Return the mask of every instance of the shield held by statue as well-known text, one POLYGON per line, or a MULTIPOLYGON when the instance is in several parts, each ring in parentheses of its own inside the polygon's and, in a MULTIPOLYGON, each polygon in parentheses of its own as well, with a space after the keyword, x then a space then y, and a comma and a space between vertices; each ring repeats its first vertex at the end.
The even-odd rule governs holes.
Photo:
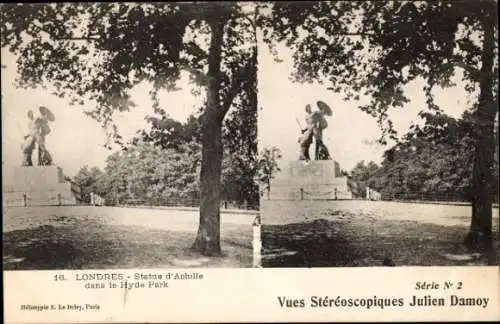
POLYGON ((332 116, 333 114, 333 110, 324 102, 320 100, 318 102, 317 100, 317 105, 320 110, 321 111, 326 115, 328 116, 332 116))

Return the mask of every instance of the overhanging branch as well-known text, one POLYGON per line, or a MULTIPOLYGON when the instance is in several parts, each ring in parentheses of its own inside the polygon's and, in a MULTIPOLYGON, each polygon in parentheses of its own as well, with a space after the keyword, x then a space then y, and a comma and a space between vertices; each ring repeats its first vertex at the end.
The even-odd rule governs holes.
POLYGON ((200 70, 193 68, 187 65, 181 65, 178 69, 186 71, 192 74, 200 84, 201 86, 205 86, 208 85, 208 81, 209 79, 208 75, 200 70))
POLYGON ((461 68, 469 73, 470 76, 473 81, 478 82, 480 81, 480 71, 477 69, 464 62, 459 58, 455 57, 450 60, 451 63, 456 66, 461 68))
POLYGON ((98 35, 78 36, 70 36, 64 37, 56 36, 52 33, 43 28, 39 26, 36 27, 42 32, 47 34, 50 38, 51 39, 57 41, 67 41, 71 40, 80 41, 92 41, 101 39, 98 35))
POLYGON ((224 118, 237 94, 241 91, 244 80, 246 76, 252 72, 251 70, 255 62, 256 56, 256 52, 254 52, 253 56, 249 59, 245 65, 236 73, 232 80, 227 93, 224 99, 221 107, 220 114, 221 119, 224 118))
POLYGON ((83 36, 81 37, 53 37, 54 40, 61 40, 59 41, 65 40, 82 41, 95 41, 100 40, 100 38, 96 36, 92 37, 93 36, 83 36))
POLYGON ((376 34, 367 32, 335 32, 337 33, 333 33, 330 35, 337 36, 376 36, 376 34))
POLYGON ((254 51, 251 58, 247 62, 235 75, 232 80, 227 93, 223 101, 220 112, 221 121, 227 113, 236 95, 240 92, 243 85, 244 78, 249 74, 250 74, 253 67, 256 63, 257 55, 257 28, 256 21, 258 13, 259 5, 260 4, 256 3, 253 13, 241 14, 237 15, 237 17, 241 17, 247 20, 253 29, 255 38, 255 42, 254 51), (252 15, 252 18, 249 16, 252 15))

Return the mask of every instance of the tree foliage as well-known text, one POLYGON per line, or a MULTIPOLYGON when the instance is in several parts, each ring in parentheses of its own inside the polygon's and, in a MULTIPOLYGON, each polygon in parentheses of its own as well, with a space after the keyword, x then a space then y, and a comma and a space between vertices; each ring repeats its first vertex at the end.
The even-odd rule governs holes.
MULTIPOLYGON (((427 113, 420 114, 425 121, 424 126, 414 125, 401 141, 386 151, 380 167, 371 161, 367 164, 360 161, 351 172, 353 180, 359 185, 359 191, 358 196, 364 196, 364 191, 367 186, 382 193, 384 199, 407 199, 472 201, 472 170, 474 155, 473 125, 470 112, 465 112, 461 118, 456 119, 441 113, 427 113)), ((494 170, 493 174, 498 184, 498 149, 495 156, 494 170)), ((498 201, 498 185, 495 185, 491 198, 498 201)))
POLYGON ((353 196, 358 198, 362 198, 366 196, 366 188, 368 187, 374 189, 380 187, 377 183, 375 178, 376 174, 380 167, 375 163, 371 161, 365 164, 365 161, 359 161, 356 165, 352 170, 350 175, 350 179, 354 184, 351 188, 353 191, 353 196))
POLYGON ((150 126, 150 129, 143 129, 138 131, 138 135, 132 139, 131 143, 135 145, 141 141, 148 142, 165 149, 179 149, 182 144, 193 141, 201 144, 200 124, 199 119, 192 115, 191 114, 185 124, 164 115, 160 117, 148 116, 147 120, 150 126))
POLYGON ((177 149, 165 149, 146 142, 139 142, 126 150, 116 152, 108 157, 101 185, 106 188, 105 199, 111 203, 127 203, 127 201, 136 201, 137 203, 157 205, 197 205, 199 198, 199 170, 201 158, 199 144, 194 142, 184 143, 177 149))
POLYGON ((83 166, 77 173, 73 179, 73 182, 79 186, 81 191, 81 198, 83 202, 88 203, 90 202, 90 194, 92 192, 101 196, 104 196, 106 192, 106 188, 102 187, 101 184, 104 175, 103 171, 96 167, 83 166))
MULTIPOLYGON (((222 199, 241 205, 247 204, 253 208, 258 208, 258 184, 254 177, 257 171, 257 135, 256 120, 257 116, 256 105, 248 103, 248 96, 245 91, 235 103, 235 109, 231 110, 223 126, 223 134, 224 148, 222 164, 222 199)), ((136 145, 142 141, 149 142, 164 149, 178 151, 181 146, 191 142, 201 144, 199 120, 193 116, 189 116, 185 124, 164 116, 160 118, 149 118, 151 128, 147 130, 141 130, 136 138, 132 140, 132 145, 136 145)))
POLYGON ((270 148, 266 147, 261 151, 258 163, 258 179, 261 186, 261 191, 263 192, 265 191, 269 193, 271 189, 271 181, 276 173, 280 171, 278 160, 282 157, 279 148, 275 147, 270 148))

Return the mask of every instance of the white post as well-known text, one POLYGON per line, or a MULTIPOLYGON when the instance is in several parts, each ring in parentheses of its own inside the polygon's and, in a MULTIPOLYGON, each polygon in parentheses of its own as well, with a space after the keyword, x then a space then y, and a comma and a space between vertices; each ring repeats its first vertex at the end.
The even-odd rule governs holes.
POLYGON ((262 267, 261 263, 262 259, 261 254, 262 243, 261 238, 261 226, 260 215, 255 218, 255 219, 253 223, 253 239, 252 243, 253 249, 253 266, 254 268, 258 268, 262 267))
POLYGON ((366 199, 369 200, 370 198, 370 188, 368 187, 366 187, 366 199))

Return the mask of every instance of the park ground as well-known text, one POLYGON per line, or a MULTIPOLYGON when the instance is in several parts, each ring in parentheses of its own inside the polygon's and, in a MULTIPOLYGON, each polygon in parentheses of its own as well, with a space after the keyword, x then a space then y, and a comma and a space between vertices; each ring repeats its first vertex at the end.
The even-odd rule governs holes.
POLYGON ((493 222, 494 248, 492 253, 482 254, 467 250, 462 243, 470 227, 471 206, 457 205, 371 201, 272 201, 261 201, 262 237, 262 267, 347 267, 370 266, 463 266, 498 265, 499 256, 499 218, 498 207, 493 209, 493 222))
POLYGON ((199 211, 193 210, 133 208, 77 206, 48 206, 46 207, 6 207, 3 212, 3 258, 4 270, 54 269, 151 268, 189 268, 196 267, 227 268, 252 267, 252 223, 256 215, 240 213, 221 213, 221 247, 224 255, 220 257, 205 257, 188 249, 194 241, 198 226, 199 211))

